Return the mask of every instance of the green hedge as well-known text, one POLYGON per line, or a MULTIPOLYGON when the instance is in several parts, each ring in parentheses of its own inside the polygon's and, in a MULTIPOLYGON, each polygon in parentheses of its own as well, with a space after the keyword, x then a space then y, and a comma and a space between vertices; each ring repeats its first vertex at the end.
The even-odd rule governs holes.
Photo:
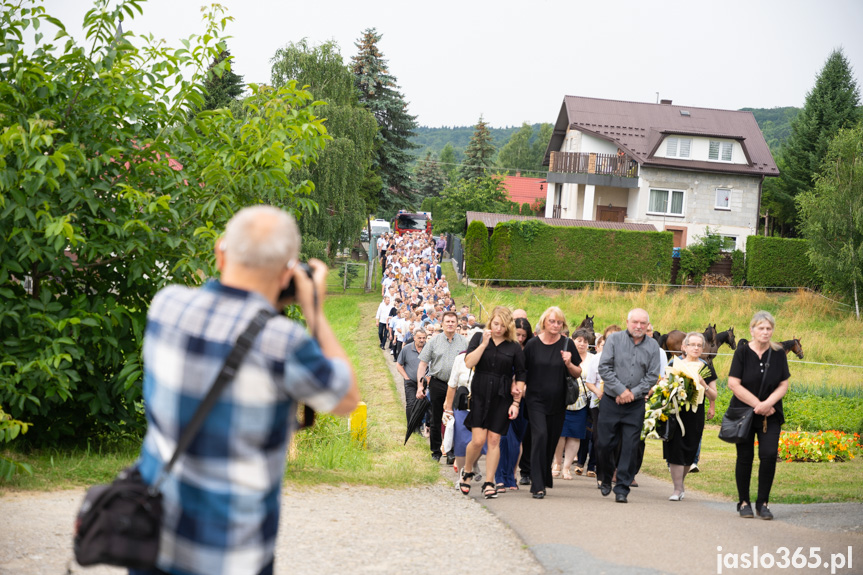
MULTIPOLYGON (((599 280, 625 282, 670 283, 673 236, 671 232, 641 232, 580 227, 551 227, 538 220, 505 222, 497 225, 492 236, 485 266, 480 267, 487 275, 472 274, 478 278, 537 280, 599 280)), ((483 249, 478 234, 472 247, 470 237, 466 238, 466 252, 479 253, 483 249)))
POLYGON ((747 284, 756 287, 815 287, 819 285, 817 274, 807 255, 808 240, 757 236, 753 235, 747 238, 746 257, 746 274, 747 284))
POLYGON ((484 272, 484 268, 488 257, 489 243, 487 228, 482 222, 474 220, 469 226, 466 233, 464 241, 465 267, 465 272, 468 277, 485 277, 484 272))

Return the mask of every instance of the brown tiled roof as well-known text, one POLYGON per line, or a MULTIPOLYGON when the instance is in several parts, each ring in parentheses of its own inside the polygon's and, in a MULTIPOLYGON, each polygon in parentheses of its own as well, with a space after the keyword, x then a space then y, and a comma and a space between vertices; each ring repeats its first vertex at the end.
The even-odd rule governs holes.
POLYGON ((633 102, 571 96, 565 96, 547 152, 559 150, 568 127, 611 141, 630 154, 639 164, 650 167, 664 167, 678 169, 771 176, 778 176, 779 171, 752 113, 747 111, 737 111, 664 104, 633 102), (669 134, 674 134, 735 139, 741 143, 750 165, 652 157, 663 137, 669 134), (680 111, 689 111, 689 116, 682 115, 680 111))
POLYGON ((539 220, 551 226, 582 227, 636 231, 657 231, 656 227, 650 224, 626 223, 586 220, 536 217, 468 211, 466 217, 468 226, 474 221, 481 221, 487 228, 492 229, 499 223, 514 220, 539 220))

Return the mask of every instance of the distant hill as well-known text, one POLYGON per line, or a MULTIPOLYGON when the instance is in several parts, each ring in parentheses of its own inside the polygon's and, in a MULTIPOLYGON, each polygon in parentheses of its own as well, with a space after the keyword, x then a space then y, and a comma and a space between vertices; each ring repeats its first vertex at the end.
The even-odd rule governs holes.
MULTIPOLYGON (((461 161, 463 157, 463 151, 467 146, 474 131, 474 126, 449 127, 435 128, 422 126, 416 129, 416 135, 411 141, 420 147, 410 152, 417 157, 424 157, 429 150, 438 155, 448 142, 455 148, 457 161, 461 161)), ((772 152, 775 156, 781 146, 788 138, 791 132, 791 121, 799 112, 801 108, 791 107, 780 107, 778 108, 743 108, 743 110, 752 112, 772 152)), ((499 150, 521 126, 502 128, 490 128, 495 147, 499 150)), ((538 133, 540 124, 533 124, 534 134, 538 133)))

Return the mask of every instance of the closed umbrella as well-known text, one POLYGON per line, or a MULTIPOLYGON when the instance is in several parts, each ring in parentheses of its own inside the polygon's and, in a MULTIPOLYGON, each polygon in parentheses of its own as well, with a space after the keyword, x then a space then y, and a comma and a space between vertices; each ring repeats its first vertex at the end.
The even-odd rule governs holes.
POLYGON ((406 444, 412 433, 419 428, 426 413, 430 406, 430 400, 425 396, 420 397, 422 398, 416 400, 411 411, 408 421, 404 444, 406 444))

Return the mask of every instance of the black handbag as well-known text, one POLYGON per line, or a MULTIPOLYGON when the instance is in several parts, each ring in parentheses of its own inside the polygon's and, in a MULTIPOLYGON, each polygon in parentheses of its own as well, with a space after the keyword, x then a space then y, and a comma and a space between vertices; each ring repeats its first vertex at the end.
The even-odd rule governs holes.
MULTIPOLYGON (((566 394, 565 405, 569 406, 575 403, 579 399, 580 391, 580 386, 577 378, 572 376, 567 372, 566 379, 566 394)), ((566 337, 563 351, 567 351, 569 337, 566 337)))
MULTIPOLYGON (((719 438, 724 441, 735 444, 745 442, 750 435, 752 423, 755 417, 754 408, 750 406, 746 405, 737 407, 729 407, 723 416, 719 433, 719 438)), ((764 384, 769 367, 772 348, 769 348, 766 362, 765 362, 761 385, 757 397, 761 400, 764 384)), ((767 419, 765 415, 763 424, 766 432, 766 423, 767 419)))
POLYGON ((260 331, 274 312, 265 309, 260 311, 241 335, 225 362, 217 378, 179 438, 175 452, 153 485, 147 485, 135 465, 121 471, 111 484, 94 486, 87 491, 75 523, 74 550, 76 561, 83 566, 105 564, 136 569, 149 569, 154 567, 158 557, 162 517, 162 495, 159 487, 171 470, 179 455, 186 450, 225 387, 234 377, 243 359, 260 331))

